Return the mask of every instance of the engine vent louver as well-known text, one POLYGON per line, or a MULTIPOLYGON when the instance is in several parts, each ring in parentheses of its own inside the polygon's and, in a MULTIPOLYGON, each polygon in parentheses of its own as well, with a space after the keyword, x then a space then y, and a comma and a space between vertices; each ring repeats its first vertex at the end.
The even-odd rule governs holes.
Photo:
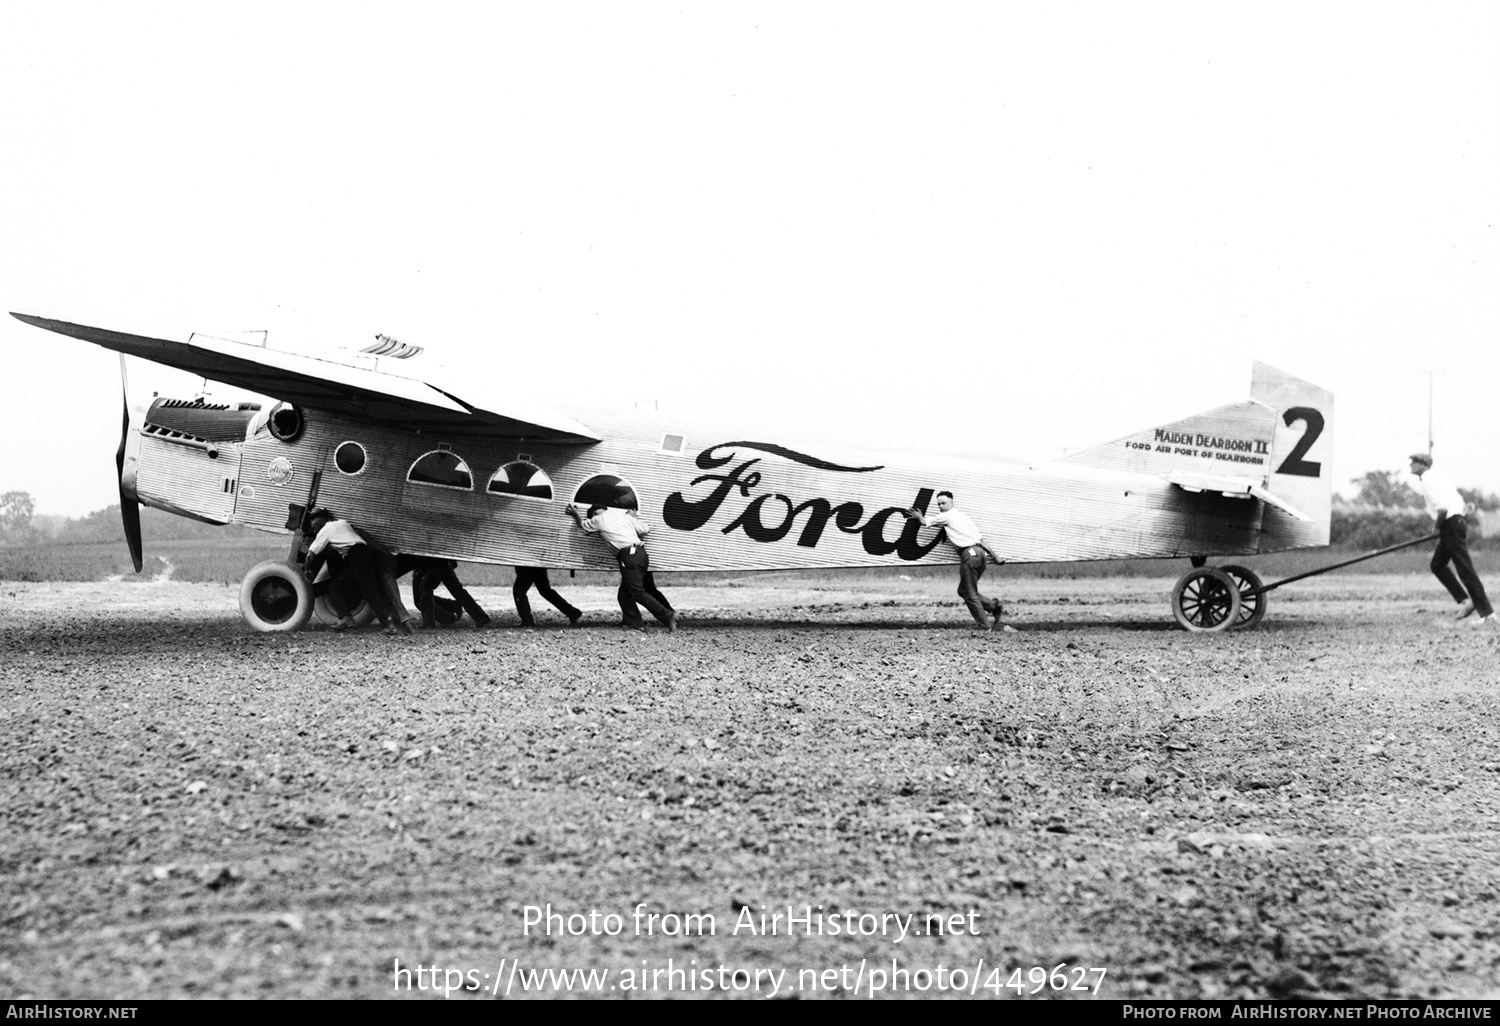
POLYGON ((162 398, 153 402, 146 415, 142 432, 173 440, 192 441, 207 443, 240 442, 246 438, 247 430, 258 413, 250 404, 224 405, 204 403, 201 399, 188 401, 162 398))

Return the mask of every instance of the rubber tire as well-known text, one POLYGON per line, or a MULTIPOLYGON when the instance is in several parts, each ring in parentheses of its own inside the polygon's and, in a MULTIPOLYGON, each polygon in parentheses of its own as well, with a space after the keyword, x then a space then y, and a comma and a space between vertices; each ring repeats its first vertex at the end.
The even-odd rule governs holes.
MULTIPOLYGON (((318 586, 328 580, 329 572, 326 563, 320 570, 314 582, 315 603, 313 619, 320 625, 331 626, 339 621, 340 617, 334 612, 325 595, 317 594, 318 586)), ((366 627, 376 619, 375 613, 367 600, 362 599, 350 614, 357 628, 366 627)))
POLYGON ((257 632, 291 632, 303 628, 312 619, 315 603, 312 588, 296 565, 282 560, 268 560, 253 567, 243 580, 240 593, 240 610, 249 626, 257 632))
POLYGON ((1262 580, 1249 568, 1238 565, 1222 565, 1217 568, 1229 576, 1235 583, 1240 591, 1241 603, 1238 618, 1230 628, 1234 630, 1255 628, 1266 613, 1268 596, 1264 593, 1248 597, 1244 592, 1262 587, 1262 580))
POLYGON ((1184 629, 1194 632, 1217 632, 1229 629, 1239 619, 1240 599, 1239 589, 1231 577, 1218 569, 1203 567, 1191 569, 1181 576, 1172 589, 1171 602, 1174 617, 1184 629))
MULTIPOLYGON (((314 620, 324 626, 331 626, 339 621, 339 617, 333 611, 329 604, 326 596, 319 596, 315 599, 314 608, 314 620)), ((376 616, 368 601, 362 600, 351 614, 356 627, 363 628, 375 621, 376 616)))

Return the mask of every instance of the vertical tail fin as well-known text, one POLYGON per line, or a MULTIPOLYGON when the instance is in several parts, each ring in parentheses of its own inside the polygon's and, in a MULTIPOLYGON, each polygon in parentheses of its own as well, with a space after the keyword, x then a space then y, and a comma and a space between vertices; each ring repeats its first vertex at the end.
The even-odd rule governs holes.
POLYGON ((1110 470, 1148 474, 1198 489, 1248 492, 1252 486, 1271 495, 1262 529, 1263 550, 1327 544, 1332 492, 1331 465, 1333 394, 1258 361, 1253 366, 1250 398, 1164 425, 1149 428, 1064 458, 1062 462, 1110 470), (1282 510, 1289 509, 1306 517, 1304 521, 1282 510))
POLYGON ((1333 394, 1258 361, 1253 367, 1251 397, 1275 411, 1274 430, 1266 483, 1268 490, 1311 518, 1314 524, 1300 525, 1301 531, 1284 530, 1282 522, 1267 522, 1263 544, 1267 548, 1328 544, 1332 491, 1332 455, 1334 412, 1333 394), (1311 527, 1314 540, 1303 540, 1311 527))

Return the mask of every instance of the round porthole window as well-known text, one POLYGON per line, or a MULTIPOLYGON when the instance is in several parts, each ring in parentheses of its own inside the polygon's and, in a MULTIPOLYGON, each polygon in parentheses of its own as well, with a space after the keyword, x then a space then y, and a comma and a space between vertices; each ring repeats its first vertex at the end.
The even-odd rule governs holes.
POLYGON ((351 441, 346 441, 337 448, 335 455, 335 462, 338 469, 343 473, 349 475, 359 474, 365 468, 367 456, 365 449, 361 444, 351 441))

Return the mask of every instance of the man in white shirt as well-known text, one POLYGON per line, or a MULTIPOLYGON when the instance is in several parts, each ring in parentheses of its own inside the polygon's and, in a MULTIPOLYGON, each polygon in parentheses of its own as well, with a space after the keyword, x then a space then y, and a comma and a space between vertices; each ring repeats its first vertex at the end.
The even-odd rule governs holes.
POLYGON ((1415 453, 1410 456, 1412 474, 1416 476, 1429 514, 1434 516, 1440 537, 1430 565, 1433 572, 1459 605, 1455 618, 1461 620, 1473 614, 1478 613, 1477 623, 1491 625, 1495 622, 1493 610, 1474 567, 1467 545, 1466 503, 1459 492, 1446 477, 1432 470, 1432 457, 1426 453, 1415 453))
POLYGON ((984 542, 980 531, 971 517, 956 508, 953 495, 948 491, 939 491, 935 498, 939 513, 926 515, 916 508, 907 509, 903 515, 925 526, 942 528, 957 551, 959 559, 960 580, 958 592, 977 623, 986 630, 994 630, 1002 611, 1000 601, 985 598, 979 591, 978 582, 986 567, 986 555, 998 564, 1000 560, 984 542))
MULTIPOLYGON (((348 521, 334 518, 328 510, 318 509, 309 518, 309 528, 315 535, 308 549, 303 571, 308 581, 315 581, 319 570, 332 552, 340 557, 335 576, 346 574, 352 579, 388 633, 412 634, 404 605, 390 600, 397 587, 388 569, 382 565, 381 554, 377 553, 348 521)), ((354 625, 351 617, 343 615, 333 629, 342 630, 354 625)))
POLYGON ((566 509, 583 531, 600 535, 613 551, 620 565, 621 583, 617 596, 626 627, 641 629, 644 624, 637 604, 643 606, 670 631, 677 631, 678 614, 655 587, 643 538, 650 530, 650 526, 639 519, 635 512, 597 504, 590 507, 586 518, 576 503, 570 503, 566 509))

